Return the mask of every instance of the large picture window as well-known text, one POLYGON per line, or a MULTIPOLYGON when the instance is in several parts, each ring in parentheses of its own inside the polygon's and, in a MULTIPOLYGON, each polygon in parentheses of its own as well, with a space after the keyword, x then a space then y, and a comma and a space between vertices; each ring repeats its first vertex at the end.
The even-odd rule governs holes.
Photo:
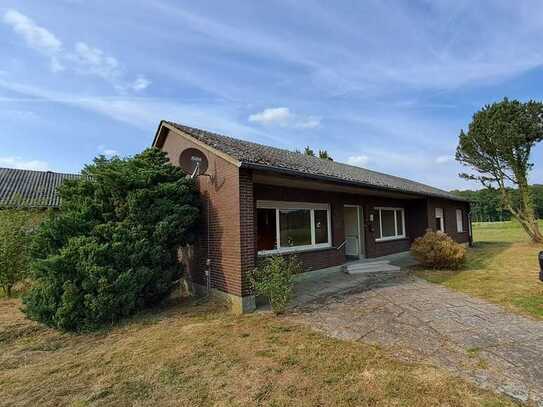
POLYGON ((259 254, 307 250, 331 246, 331 229, 330 210, 328 204, 322 204, 295 202, 271 201, 257 201, 257 249, 259 254))
POLYGON ((384 241, 404 238, 406 237, 405 230, 405 216, 403 208, 395 208, 381 207, 374 209, 377 211, 376 228, 376 241, 384 241))

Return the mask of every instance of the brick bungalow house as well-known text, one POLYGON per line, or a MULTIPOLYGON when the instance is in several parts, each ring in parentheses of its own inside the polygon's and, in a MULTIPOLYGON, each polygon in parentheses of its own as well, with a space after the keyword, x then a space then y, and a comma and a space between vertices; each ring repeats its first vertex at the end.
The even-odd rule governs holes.
POLYGON ((171 122, 161 121, 152 145, 166 152, 172 163, 191 171, 186 165, 203 164, 197 182, 204 204, 204 220, 191 274, 195 285, 206 286, 206 259, 209 259, 210 283, 213 292, 227 298, 237 312, 247 312, 256 308, 247 275, 254 267, 259 256, 296 254, 303 263, 305 270, 313 270, 342 265, 350 259, 372 258, 409 250, 412 241, 423 234, 428 228, 445 232, 458 242, 466 243, 471 240, 470 207, 467 201, 443 190, 405 179, 298 153, 232 138, 171 122))

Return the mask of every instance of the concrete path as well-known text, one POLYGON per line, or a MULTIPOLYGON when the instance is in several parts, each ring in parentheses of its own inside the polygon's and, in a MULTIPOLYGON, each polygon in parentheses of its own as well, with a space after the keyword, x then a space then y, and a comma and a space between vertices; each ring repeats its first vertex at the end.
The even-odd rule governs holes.
MULTIPOLYGON (((531 401, 543 407, 543 323, 506 312, 503 308, 408 275, 403 272, 376 274, 354 280, 336 275, 340 279, 333 294, 333 276, 328 278, 332 283, 324 284, 324 290, 313 280, 305 283, 305 292, 294 305, 290 319, 307 324, 314 328, 337 338, 384 345, 402 360, 430 363, 443 367, 485 388, 501 392, 523 402, 531 401)), ((304 288, 304 284, 300 283, 297 288, 298 292, 304 288)))

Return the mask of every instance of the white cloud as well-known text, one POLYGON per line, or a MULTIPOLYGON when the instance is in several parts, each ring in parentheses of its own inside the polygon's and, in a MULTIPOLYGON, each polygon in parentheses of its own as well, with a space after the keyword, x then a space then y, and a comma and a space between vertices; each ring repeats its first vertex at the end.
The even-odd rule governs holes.
POLYGON ((441 155, 437 157, 436 156, 435 162, 438 164, 443 164, 452 161, 454 157, 450 155, 441 155))
POLYGON ((75 44, 75 52, 72 57, 76 64, 78 69, 85 74, 92 74, 101 77, 106 80, 112 81, 116 79, 120 76, 120 72, 119 63, 116 58, 107 55, 100 49, 90 46, 82 41, 75 44))
POLYGON ((141 75, 132 83, 131 88, 135 91, 140 91, 146 89, 151 83, 152 82, 142 75, 141 75))
POLYGON ((321 120, 320 118, 314 117, 309 117, 306 119, 301 121, 295 125, 295 127, 307 129, 312 128, 316 128, 320 126, 321 120))
POLYGON ((354 166, 365 167, 368 163, 370 159, 367 155, 358 155, 356 156, 351 156, 347 159, 347 163, 354 166))
POLYGON ((50 59, 50 67, 53 72, 57 72, 63 70, 63 66, 59 60, 59 55, 62 50, 62 42, 52 33, 43 27, 39 26, 31 19, 15 10, 11 9, 3 15, 3 21, 13 29, 15 33, 22 37, 28 46, 43 54, 47 55, 50 59))
POLYGON ((292 117, 292 115, 287 107, 278 107, 274 108, 266 108, 261 112, 249 115, 249 121, 259 123, 265 125, 270 125, 274 124, 282 126, 286 126, 292 117))
POLYGON ((315 128, 320 126, 321 119, 313 116, 304 116, 296 114, 290 111, 290 109, 286 107, 275 107, 271 108, 267 108, 260 112, 252 114, 248 118, 249 122, 255 122, 266 126, 275 125, 283 127, 291 127, 307 129, 311 128, 315 128))
POLYGON ((47 56, 50 61, 50 70, 55 73, 69 69, 79 74, 96 76, 112 84, 119 92, 123 93, 128 90, 141 91, 147 88, 152 83, 141 74, 132 83, 123 78, 123 69, 118 60, 101 49, 80 41, 76 42, 72 52, 63 48, 63 43, 51 32, 45 28, 38 25, 30 18, 15 10, 9 10, 4 14, 3 21, 10 26, 18 35, 22 37, 28 46, 47 56))
POLYGON ((20 169, 34 170, 45 171, 50 169, 48 162, 37 160, 25 160, 20 157, 12 156, 8 156, 6 157, 0 157, 0 167, 4 167, 20 169))
MULTIPOLYGON (((148 132, 155 130, 160 120, 181 120, 185 124, 206 129, 249 140, 262 142, 268 144, 272 141, 277 144, 288 146, 285 140, 233 120, 234 110, 229 102, 224 106, 218 106, 210 104, 183 104, 155 98, 131 97, 122 96, 118 97, 83 97, 5 80, 0 77, 0 88, 23 95, 26 98, 15 99, 20 101, 56 103, 91 112, 148 132)), ((0 96, 0 101, 4 100, 0 96)))
POLYGON ((104 145, 99 145, 98 148, 99 154, 103 155, 108 158, 110 158, 114 156, 118 156, 119 154, 120 153, 116 150, 109 148, 108 148, 104 145))
POLYGON ((34 49, 50 53, 55 53, 60 51, 63 43, 52 33, 46 29, 38 25, 31 19, 15 10, 9 9, 4 15, 3 19, 5 23, 11 26, 16 33, 23 37, 27 44, 34 49))

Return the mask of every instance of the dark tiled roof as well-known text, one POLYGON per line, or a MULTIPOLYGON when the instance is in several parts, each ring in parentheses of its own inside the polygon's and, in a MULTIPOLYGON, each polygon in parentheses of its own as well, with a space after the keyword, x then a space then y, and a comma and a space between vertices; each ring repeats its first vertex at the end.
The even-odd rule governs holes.
POLYGON ((421 195, 439 197, 461 201, 465 201, 465 199, 446 191, 400 177, 385 174, 358 167, 290 151, 237 139, 171 122, 165 122, 214 148, 225 153, 241 162, 242 165, 251 166, 266 167, 271 170, 284 170, 302 175, 323 177, 341 182, 421 195))
POLYGON ((60 198, 57 192, 57 188, 65 179, 77 179, 80 175, 72 174, 55 173, 48 171, 43 171, 23 170, 7 168, 0 168, 0 207, 3 206, 21 205, 25 207, 48 208, 55 208, 59 206, 60 202, 60 198))

